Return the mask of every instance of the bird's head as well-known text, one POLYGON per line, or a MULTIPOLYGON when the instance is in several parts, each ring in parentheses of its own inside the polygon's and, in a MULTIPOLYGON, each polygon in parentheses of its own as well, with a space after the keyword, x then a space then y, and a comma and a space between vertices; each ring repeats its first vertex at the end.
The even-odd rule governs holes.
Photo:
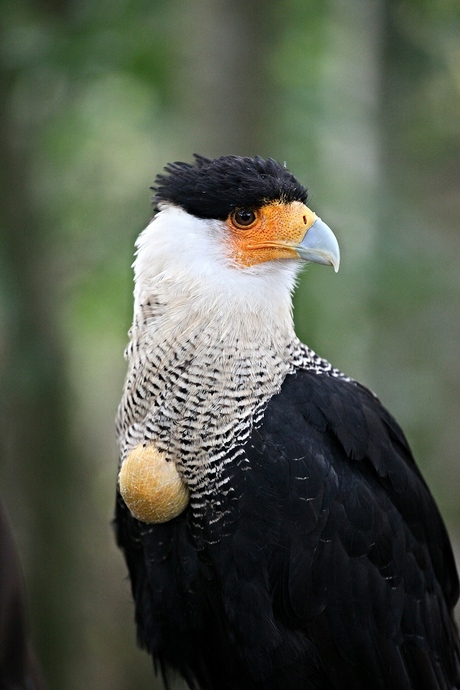
POLYGON ((275 273, 286 278, 291 288, 300 267, 304 262, 313 262, 332 266, 338 271, 340 258, 338 243, 330 228, 307 207, 307 191, 285 167, 272 159, 227 156, 211 159, 196 155, 194 163, 172 163, 156 178, 154 202, 157 213, 138 241, 138 258, 135 266, 137 279, 150 275, 168 275, 173 269, 176 276, 190 274, 190 278, 204 277, 208 285, 224 281, 230 286, 236 276, 241 286, 243 275, 262 278, 275 273))

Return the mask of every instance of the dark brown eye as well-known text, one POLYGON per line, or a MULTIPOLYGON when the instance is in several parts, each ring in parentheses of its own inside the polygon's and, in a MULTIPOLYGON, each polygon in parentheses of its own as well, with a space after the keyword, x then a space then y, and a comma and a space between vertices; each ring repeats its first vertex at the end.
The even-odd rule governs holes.
POLYGON ((248 209, 239 209, 234 211, 232 215, 232 219, 235 225, 240 228, 247 228, 253 225, 257 218, 256 212, 252 210, 248 209))

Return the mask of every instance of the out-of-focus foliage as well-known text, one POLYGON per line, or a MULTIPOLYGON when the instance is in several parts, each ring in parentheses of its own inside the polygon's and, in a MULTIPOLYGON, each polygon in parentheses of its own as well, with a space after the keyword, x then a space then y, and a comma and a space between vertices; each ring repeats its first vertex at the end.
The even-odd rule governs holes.
POLYGON ((17 534, 29 596, 32 635, 52 690, 154 688, 149 658, 136 650, 132 608, 124 564, 113 543, 110 525, 117 468, 113 421, 124 377, 122 353, 130 320, 133 240, 150 217, 149 186, 166 161, 190 158, 194 151, 214 156, 227 153, 271 155, 285 162, 310 187, 312 207, 336 230, 343 251, 340 275, 315 266, 305 273, 296 300, 296 318, 300 336, 338 366, 376 390, 402 424, 455 536, 459 536, 459 496, 460 331, 459 238, 460 194, 460 11, 457 0, 284 0, 272 4, 256 0, 202 0, 198 2, 146 0, 64 1, 3 0, 0 36, 0 260, 1 492, 17 534))

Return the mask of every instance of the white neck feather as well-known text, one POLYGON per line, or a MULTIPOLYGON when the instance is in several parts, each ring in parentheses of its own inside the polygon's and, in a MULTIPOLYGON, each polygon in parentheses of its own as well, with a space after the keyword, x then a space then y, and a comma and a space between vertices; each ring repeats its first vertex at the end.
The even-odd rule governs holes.
POLYGON ((281 261, 269 262, 246 268, 232 264, 226 242, 225 226, 221 221, 197 219, 177 207, 167 206, 155 218, 137 240, 137 256, 134 264, 135 274, 135 319, 139 317, 147 300, 154 300, 162 306, 161 313, 146 326, 153 341, 186 341, 189 330, 214 324, 216 337, 233 351, 237 342, 252 344, 256 352, 263 344, 282 347, 294 339, 291 298, 299 266, 297 261, 281 261))

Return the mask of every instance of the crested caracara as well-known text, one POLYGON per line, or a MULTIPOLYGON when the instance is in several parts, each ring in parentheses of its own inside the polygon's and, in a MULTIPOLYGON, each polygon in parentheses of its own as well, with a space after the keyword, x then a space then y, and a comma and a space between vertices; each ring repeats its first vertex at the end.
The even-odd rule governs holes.
POLYGON ((128 372, 118 416, 120 463, 115 525, 118 544, 124 552, 131 580, 139 644, 149 652, 167 680, 169 671, 177 671, 193 689, 216 690, 449 690, 460 687, 459 643, 452 613, 458 596, 458 580, 448 536, 436 505, 414 461, 402 430, 375 396, 299 341, 293 327, 291 296, 299 272, 306 261, 339 267, 339 248, 333 232, 307 206, 307 191, 286 168, 271 159, 227 156, 212 160, 197 155, 194 163, 169 164, 155 183, 155 217, 138 239, 135 265, 134 318, 127 350, 128 372))

